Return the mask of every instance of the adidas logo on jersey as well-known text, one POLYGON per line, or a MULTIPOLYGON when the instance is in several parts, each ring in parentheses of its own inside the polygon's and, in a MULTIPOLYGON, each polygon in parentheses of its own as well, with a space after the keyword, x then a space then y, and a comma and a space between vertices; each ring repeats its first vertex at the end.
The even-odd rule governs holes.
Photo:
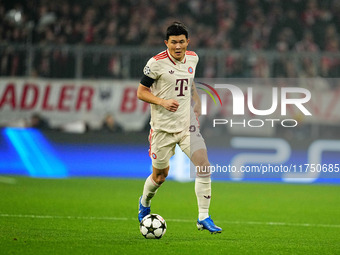
POLYGON ((172 74, 175 72, 172 70, 170 70, 169 73, 172 74))

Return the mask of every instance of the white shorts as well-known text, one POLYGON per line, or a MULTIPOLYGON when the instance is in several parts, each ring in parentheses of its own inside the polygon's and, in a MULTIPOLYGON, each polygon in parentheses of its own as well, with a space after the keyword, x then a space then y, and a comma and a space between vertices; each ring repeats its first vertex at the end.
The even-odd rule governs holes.
POLYGON ((152 160, 152 166, 158 169, 163 169, 168 167, 170 158, 175 154, 175 148, 177 144, 178 144, 182 151, 190 158, 194 152, 200 149, 206 149, 205 141, 201 135, 199 130, 198 125, 191 125, 189 130, 184 130, 178 133, 169 133, 162 131, 158 131, 150 130, 149 139, 150 146, 149 150, 149 154, 152 160))

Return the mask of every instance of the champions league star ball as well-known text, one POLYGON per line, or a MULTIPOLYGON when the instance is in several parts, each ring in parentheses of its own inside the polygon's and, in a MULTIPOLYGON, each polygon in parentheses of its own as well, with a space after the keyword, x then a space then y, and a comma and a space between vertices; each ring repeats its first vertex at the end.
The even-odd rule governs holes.
POLYGON ((145 238, 148 239, 159 239, 165 234, 167 226, 165 221, 160 215, 156 214, 148 214, 150 215, 145 216, 141 222, 140 225, 140 231, 145 238))

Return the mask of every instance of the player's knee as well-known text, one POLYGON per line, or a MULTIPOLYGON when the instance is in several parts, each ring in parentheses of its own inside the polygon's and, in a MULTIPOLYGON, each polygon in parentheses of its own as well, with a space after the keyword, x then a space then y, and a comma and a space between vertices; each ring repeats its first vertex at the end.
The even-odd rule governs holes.
POLYGON ((156 178, 156 182, 159 186, 160 185, 165 182, 167 175, 166 173, 160 173, 162 174, 157 174, 156 178))
POLYGON ((153 168, 153 178, 158 185, 160 185, 165 182, 166 178, 168 175, 169 167, 168 167, 164 169, 158 169, 154 167, 153 168))
POLYGON ((203 160, 203 159, 199 161, 196 167, 197 175, 198 176, 205 176, 210 174, 210 162, 207 160, 203 160))
POLYGON ((200 159, 198 163, 197 161, 197 166, 205 168, 208 168, 210 165, 210 161, 209 163, 208 159, 201 159, 201 161, 200 159))

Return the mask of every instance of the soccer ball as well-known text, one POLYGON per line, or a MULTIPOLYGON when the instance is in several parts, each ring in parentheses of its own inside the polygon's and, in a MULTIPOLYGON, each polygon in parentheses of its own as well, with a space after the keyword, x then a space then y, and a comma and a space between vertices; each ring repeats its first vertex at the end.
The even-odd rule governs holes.
POLYGON ((165 234, 167 226, 165 221, 160 215, 156 214, 149 214, 143 218, 140 224, 140 231, 145 238, 148 239, 159 239, 165 234))

